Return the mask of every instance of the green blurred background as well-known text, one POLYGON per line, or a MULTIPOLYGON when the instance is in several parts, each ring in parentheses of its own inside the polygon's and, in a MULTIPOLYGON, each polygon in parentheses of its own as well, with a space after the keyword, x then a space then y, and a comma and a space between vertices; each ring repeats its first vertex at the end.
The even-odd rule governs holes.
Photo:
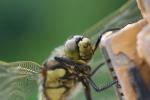
MULTIPOLYGON (((47 58, 52 50, 58 46, 63 44, 66 39, 71 35, 84 33, 85 30, 89 28, 100 20, 104 18, 108 15, 113 12, 126 2, 126 0, 42 0, 0 0, 0 60, 6 61, 11 62, 9 61, 26 60, 31 60, 40 63, 47 58)), ((113 93, 113 89, 110 89, 105 92, 99 93, 93 92, 92 94, 95 100, 116 100, 115 94, 113 93)), ((96 79, 99 84, 107 79, 107 69, 102 68, 103 72, 102 73, 102 77, 96 79)), ((82 92, 78 98, 82 98, 79 100, 85 100, 82 92)), ((34 100, 36 96, 36 92, 31 98, 31 100, 34 100)), ((75 97, 74 100, 78 100, 75 97)))

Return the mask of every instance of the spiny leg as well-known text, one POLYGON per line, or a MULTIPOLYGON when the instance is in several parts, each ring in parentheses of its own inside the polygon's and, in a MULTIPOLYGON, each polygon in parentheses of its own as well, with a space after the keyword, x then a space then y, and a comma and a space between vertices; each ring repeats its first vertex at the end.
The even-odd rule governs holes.
POLYGON ((101 63, 92 71, 90 76, 93 76, 102 66, 106 63, 104 62, 101 63))
POLYGON ((107 32, 110 31, 116 31, 121 29, 119 28, 111 28, 113 29, 108 29, 101 33, 98 38, 95 44, 93 51, 95 52, 98 46, 101 41, 102 36, 107 32))
MULTIPOLYGON (((55 60, 63 64, 71 66, 79 66, 77 67, 83 66, 81 67, 86 66, 84 67, 88 66, 88 65, 76 63, 76 62, 70 59, 62 57, 57 57, 56 55, 55 60)), ((100 68, 106 63, 104 62, 101 63, 91 72, 90 76, 93 76, 98 70, 100 68)), ((110 60, 107 60, 107 62, 110 62, 110 60)))
MULTIPOLYGON (((90 76, 92 76, 104 65, 105 65, 106 62, 104 61, 102 62, 92 71, 90 76)), ((112 61, 110 60, 110 59, 106 61, 108 62, 112 61)))
POLYGON ((109 88, 118 82, 117 80, 111 82, 106 84, 106 85, 100 88, 99 88, 91 78, 88 78, 88 81, 92 87, 96 92, 101 92, 109 88))
POLYGON ((77 64, 75 62, 67 58, 61 57, 59 57, 55 56, 54 59, 60 63, 70 65, 71 66, 77 64))
MULTIPOLYGON (((100 92, 104 90, 109 88, 118 82, 117 80, 109 83, 106 83, 108 84, 100 88, 96 85, 94 81, 89 77, 91 77, 91 73, 90 76, 86 78, 87 82, 85 83, 88 83, 92 86, 95 91, 100 92)), ((75 62, 69 59, 66 59, 62 57, 55 57, 56 61, 61 62, 59 63, 67 64, 71 66, 76 66, 77 69, 80 68, 80 65, 81 67, 86 66, 82 64, 82 65, 75 62)), ((93 71, 93 76, 96 71, 96 69, 93 71)), ((101 67, 99 66, 97 68, 98 69, 101 67)), ((77 70, 78 72, 80 71, 78 70, 77 70)), ((79 75, 79 77, 80 77, 80 76, 79 75)))
POLYGON ((76 66, 80 67, 81 65, 81 67, 86 66, 84 67, 88 66, 88 65, 76 62, 68 58, 62 57, 56 57, 58 56, 54 57, 56 61, 58 61, 60 63, 70 66, 74 66, 78 67, 76 66))
POLYGON ((92 100, 90 87, 88 81, 86 79, 82 79, 81 81, 83 85, 85 97, 86 97, 86 100, 92 100))
MULTIPOLYGON (((88 80, 90 84, 94 89, 95 91, 100 92, 104 90, 109 88, 118 82, 117 80, 110 83, 106 83, 108 84, 106 85, 101 88, 99 88, 91 78, 88 78, 88 80)), ((99 43, 100 44, 102 36, 107 32, 110 31, 116 31, 121 29, 119 28, 112 28, 114 29, 109 29, 101 33, 98 38, 95 44, 93 51, 95 52, 98 47, 99 43)), ((91 76, 92 76, 96 73, 99 68, 101 68, 101 66, 102 66, 106 63, 104 62, 103 62, 99 65, 92 71, 91 76)), ((110 58, 109 60, 106 62, 110 62, 110 58)))

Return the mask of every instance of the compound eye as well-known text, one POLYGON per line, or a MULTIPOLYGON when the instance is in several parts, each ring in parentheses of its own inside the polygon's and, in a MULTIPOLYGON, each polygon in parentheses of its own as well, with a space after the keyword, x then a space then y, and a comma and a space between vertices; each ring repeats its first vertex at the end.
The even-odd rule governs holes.
POLYGON ((76 42, 74 38, 67 40, 65 44, 65 49, 69 51, 74 51, 76 48, 76 42))
POLYGON ((72 37, 75 39, 80 39, 84 37, 80 35, 76 35, 72 37))
POLYGON ((70 39, 67 40, 64 46, 65 46, 65 51, 73 52, 77 50, 78 45, 79 41, 81 41, 83 37, 84 36, 76 35, 74 36, 70 39))
POLYGON ((73 38, 75 39, 77 46, 79 42, 80 41, 83 39, 83 36, 77 35, 76 34, 73 38))

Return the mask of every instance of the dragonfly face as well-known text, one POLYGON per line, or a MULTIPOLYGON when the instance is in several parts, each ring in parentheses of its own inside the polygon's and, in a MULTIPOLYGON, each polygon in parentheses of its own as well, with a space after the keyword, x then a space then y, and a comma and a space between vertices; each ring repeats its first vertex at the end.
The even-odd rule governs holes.
POLYGON ((85 62, 89 61, 92 57, 93 53, 93 46, 90 40, 90 39, 87 38, 79 35, 76 35, 74 36, 70 39, 66 41, 64 49, 65 49, 65 55, 70 58, 74 60, 81 60, 85 62))
POLYGON ((102 36, 100 35, 98 38, 96 43, 94 44, 91 43, 90 39, 87 38, 79 35, 76 35, 66 41, 64 46, 56 50, 47 60, 42 66, 34 62, 28 61, 22 61, 14 62, 10 63, 0 62, 0 98, 3 100, 27 100, 28 95, 31 95, 32 91, 37 91, 37 90, 39 86, 39 100, 65 100, 69 99, 69 98, 73 92, 78 87, 79 83, 82 83, 85 92, 85 96, 87 100, 92 100, 91 94, 90 91, 90 85, 98 92, 102 91, 116 83, 117 82, 113 82, 106 86, 102 88, 97 87, 96 85, 91 78, 100 67, 100 66, 104 64, 105 63, 100 64, 95 70, 91 71, 91 66, 88 65, 88 63, 91 59, 100 42, 102 36))

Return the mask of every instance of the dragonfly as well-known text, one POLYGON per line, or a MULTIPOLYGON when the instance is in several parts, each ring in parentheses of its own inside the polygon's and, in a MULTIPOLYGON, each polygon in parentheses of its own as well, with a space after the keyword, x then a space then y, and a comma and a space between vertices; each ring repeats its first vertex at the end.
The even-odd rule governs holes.
MULTIPOLYGON (((76 35, 66 41, 63 47, 61 47, 57 48, 53 54, 41 65, 35 62, 29 61, 25 61, 9 62, 11 63, 0 61, 0 98, 3 100, 27 100, 27 96, 28 97, 32 94, 32 90, 38 90, 39 92, 38 96, 39 100, 65 100, 70 99, 70 97, 73 92, 78 86, 79 83, 82 83, 85 94, 86 100, 92 100, 90 85, 96 92, 100 92, 108 88, 117 83, 117 81, 110 82, 109 84, 101 88, 95 84, 95 83, 91 77, 92 77, 100 67, 106 63, 104 62, 102 63, 93 70, 92 70, 90 65, 88 63, 91 59, 98 47, 100 42, 103 35, 106 31, 116 31, 119 29, 110 29, 103 32, 98 37, 95 43, 96 44, 92 44, 90 39, 80 35, 76 35)), ((116 23, 115 22, 111 22, 112 26, 116 23)), ((119 19, 120 21, 121 17, 117 17, 119 19)), ((122 18, 126 17, 128 16, 123 16, 122 18)), ((96 30, 97 32, 97 29, 93 29, 96 30)), ((91 33, 93 32, 88 31, 91 33)), ((107 25, 108 26, 111 24, 107 25)))
MULTIPOLYGON (((76 35, 69 39, 65 42, 64 46, 55 51, 55 54, 54 54, 47 59, 43 65, 40 65, 34 62, 28 61, 21 61, 9 63, 4 62, 0 61, 0 78, 1 82, 0 87, 0 92, 1 90, 0 96, 2 100, 26 100, 26 96, 27 98, 31 93, 32 89, 36 87, 36 80, 38 80, 39 90, 39 100, 67 100, 76 87, 80 84, 81 82, 84 88, 86 100, 92 100, 90 88, 91 85, 96 92, 100 92, 110 87, 116 83, 118 81, 114 81, 105 86, 101 88, 99 88, 91 78, 96 72, 104 63, 102 63, 92 71, 91 66, 87 64, 91 59, 99 45, 100 42, 103 34, 101 34, 98 38, 96 43, 94 45, 89 39, 85 37, 80 35, 76 35), (8 95, 6 97, 4 93, 8 95)), ((106 31, 114 31, 119 30, 114 28, 115 29, 110 29, 106 31)))

